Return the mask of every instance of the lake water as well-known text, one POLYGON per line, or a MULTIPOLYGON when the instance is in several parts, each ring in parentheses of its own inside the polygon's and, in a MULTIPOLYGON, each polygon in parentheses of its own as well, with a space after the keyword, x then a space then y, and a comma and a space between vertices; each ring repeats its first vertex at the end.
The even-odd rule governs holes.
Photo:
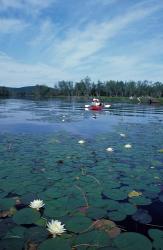
POLYGON ((162 249, 163 243, 163 144, 163 106, 152 105, 113 103, 111 107, 100 112, 85 110, 83 105, 88 104, 81 100, 60 99, 40 101, 6 99, 8 100, 0 100, 0 180, 0 249, 7 250, 21 250, 25 249, 32 250, 43 250, 94 249, 135 250, 162 249), (65 226, 67 232, 54 238, 48 232, 46 224, 53 219, 61 221, 65 226), (38 211, 28 207, 34 199, 41 199, 46 204, 38 211), (126 149, 126 143, 132 146, 126 149), (111 153, 107 148, 113 148, 111 153))

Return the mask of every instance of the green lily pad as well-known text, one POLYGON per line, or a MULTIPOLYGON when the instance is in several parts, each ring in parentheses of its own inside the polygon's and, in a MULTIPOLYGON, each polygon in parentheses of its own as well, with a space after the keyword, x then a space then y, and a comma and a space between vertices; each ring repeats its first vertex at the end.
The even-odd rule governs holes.
POLYGON ((46 228, 40 227, 34 227, 30 228, 26 231, 25 236, 26 241, 30 241, 38 243, 44 241, 48 236, 48 232, 46 228))
POLYGON ((26 208, 22 209, 16 212, 16 213, 13 217, 13 221, 17 224, 30 224, 34 223, 39 220, 40 216, 40 213, 37 211, 31 208, 26 208))
POLYGON ((25 235, 26 228, 21 226, 17 226, 9 230, 5 236, 5 238, 24 238, 24 233, 25 235))
POLYGON ((15 204, 15 200, 10 198, 3 198, 5 199, 0 199, 0 210, 7 210, 14 206, 15 204))
POLYGON ((5 250, 22 250, 24 244, 24 240, 19 238, 17 239, 5 239, 0 241, 0 249, 5 250))
POLYGON ((145 224, 150 223, 152 220, 152 218, 149 214, 147 210, 142 209, 138 209, 136 213, 132 216, 133 220, 134 220, 140 223, 145 224))
POLYGON ((91 208, 88 208, 86 213, 89 218, 95 219, 99 219, 105 217, 107 213, 105 209, 99 208, 89 207, 91 208))
MULTIPOLYGON (((103 246, 103 247, 107 246, 108 247, 112 245, 111 239, 110 238, 107 233, 100 231, 95 230, 93 231, 84 233, 76 237, 73 243, 73 245, 88 244, 93 245, 97 245, 98 247, 98 249, 103 246)), ((88 248, 87 246, 86 250, 88 248)), ((108 249, 110 249, 109 247, 108 249)))
POLYGON ((92 220, 90 220, 90 219, 83 216, 75 216, 77 217, 73 217, 67 222, 66 227, 68 230, 73 232, 78 233, 82 232, 87 229, 88 229, 88 227, 92 224, 92 220))
POLYGON ((112 200, 108 199, 110 200, 103 200, 106 202, 106 206, 107 210, 111 210, 110 211, 114 210, 118 210, 120 203, 117 201, 112 200))
POLYGON ((115 244, 119 250, 152 250, 152 245, 149 239, 143 235, 139 234, 140 233, 127 232, 122 234, 121 234, 114 240, 115 244))
POLYGON ((49 239, 45 241, 39 245, 38 250, 56 250, 54 249, 59 250, 71 250, 71 247, 69 241, 65 239, 59 238, 55 238, 53 239, 49 239))
POLYGON ((133 215, 136 211, 137 210, 136 206, 129 203, 121 203, 120 202, 119 207, 118 209, 123 212, 127 215, 133 215))
POLYGON ((42 218, 38 218, 40 219, 38 220, 33 224, 40 226, 46 226, 47 222, 47 220, 46 219, 41 217, 42 218))
POLYGON ((153 242, 153 246, 155 250, 163 250, 163 231, 158 229, 149 229, 148 232, 149 236, 152 238, 153 242))
POLYGON ((104 195, 105 195, 109 198, 115 200, 123 200, 127 198, 127 192, 123 190, 119 189, 111 189, 109 190, 104 190, 104 195))
POLYGON ((116 210, 118 211, 112 211, 108 213, 109 219, 113 220, 114 221, 123 221, 126 217, 127 216, 126 213, 122 212, 124 211, 120 211, 116 210))
POLYGON ((133 197, 130 199, 129 200, 130 202, 136 205, 150 205, 151 204, 151 200, 148 198, 141 196, 137 197, 133 197))
POLYGON ((53 206, 47 206, 49 207, 45 207, 44 214, 46 216, 55 218, 59 218, 67 214, 68 214, 69 211, 64 209, 65 208, 59 207, 56 208, 55 206, 51 207, 53 206))

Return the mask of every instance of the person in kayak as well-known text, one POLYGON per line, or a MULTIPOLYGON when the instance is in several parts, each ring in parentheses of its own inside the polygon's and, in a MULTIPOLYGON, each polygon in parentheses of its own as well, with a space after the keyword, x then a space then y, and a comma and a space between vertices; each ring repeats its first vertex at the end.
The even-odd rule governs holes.
POLYGON ((99 102, 101 101, 97 98, 93 98, 92 105, 93 106, 102 106, 102 102, 99 102))

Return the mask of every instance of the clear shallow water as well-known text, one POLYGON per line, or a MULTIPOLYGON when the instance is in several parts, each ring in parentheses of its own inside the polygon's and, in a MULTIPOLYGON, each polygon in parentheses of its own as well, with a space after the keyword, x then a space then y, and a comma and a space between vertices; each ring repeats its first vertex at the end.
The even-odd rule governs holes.
POLYGON ((92 112, 83 110, 84 102, 57 99, 48 101, 10 100, 0 100, 0 198, 1 223, 0 230, 0 249, 23 249, 29 246, 29 242, 35 243, 39 250, 49 249, 52 243, 52 249, 68 249, 75 245, 89 243, 97 247, 77 247, 77 249, 109 249, 131 250, 130 246, 122 246, 121 237, 126 243, 131 240, 138 243, 132 243, 132 250, 138 249, 142 246, 146 249, 158 249, 158 244, 163 245, 161 241, 163 221, 162 211, 163 207, 163 153, 159 150, 163 149, 163 106, 115 104, 109 109, 101 112, 92 112), (111 220, 129 232, 136 232, 147 237, 139 240, 140 235, 127 235, 123 232, 114 239, 106 238, 106 230, 98 230, 92 227, 90 232, 82 233, 97 219, 111 220), (57 219, 63 222, 67 230, 66 236, 58 237, 56 242, 48 241, 51 237, 45 226, 45 220, 57 219), (28 206, 31 201, 37 198, 42 199, 46 207, 37 214, 33 214, 28 206), (138 197, 129 198, 129 194, 134 190, 141 193, 138 197), (124 144, 132 144, 132 149, 125 149, 124 144), (105 151, 109 146, 115 150, 111 152, 105 151), (158 228, 160 237, 150 238, 157 233, 158 228), (85 144, 79 144, 78 140, 85 140, 85 144), (124 133, 126 137, 121 137, 119 133, 124 133), (99 239, 98 243, 94 239, 99 239), (153 224, 158 226, 146 225, 153 224))

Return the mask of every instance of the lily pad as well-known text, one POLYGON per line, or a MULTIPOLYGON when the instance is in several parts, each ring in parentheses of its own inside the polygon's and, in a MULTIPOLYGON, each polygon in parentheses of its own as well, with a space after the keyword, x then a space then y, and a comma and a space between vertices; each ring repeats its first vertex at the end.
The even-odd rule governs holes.
POLYGON ((129 203, 123 203, 125 202, 119 204, 119 208, 118 209, 123 212, 127 215, 131 215, 135 213, 137 209, 138 208, 134 205, 129 203))
POLYGON ((38 250, 55 250, 53 249, 60 250, 71 250, 71 247, 69 241, 65 239, 60 238, 56 238, 54 239, 49 239, 45 241, 39 245, 38 250))
POLYGON ((39 220, 40 216, 40 213, 37 211, 33 209, 29 208, 25 208, 23 209, 22 209, 16 212, 16 213, 13 217, 13 221, 17 224, 30 224, 34 223, 39 220))
POLYGON ((49 206, 47 207, 46 207, 44 211, 44 215, 49 217, 58 218, 63 216, 67 214, 68 214, 68 210, 66 210, 63 208, 61 207, 49 206))
POLYGON ((17 239, 5 239, 1 241, 0 242, 0 249, 5 250, 22 250, 24 243, 23 239, 19 239, 21 238, 17 239))
POLYGON ((25 236, 26 241, 31 241, 37 243, 44 241, 48 236, 48 232, 46 228, 40 227, 32 227, 30 228, 26 231, 25 236))
POLYGON ((148 198, 141 196, 137 197, 134 197, 128 200, 130 201, 130 202, 136 205, 148 205, 152 203, 152 201, 148 198))
POLYGON ((114 221, 123 221, 126 217, 127 216, 126 213, 122 212, 124 211, 120 211, 116 210, 118 211, 113 211, 108 213, 109 219, 113 220, 114 221))
POLYGON ((142 235, 138 233, 128 232, 124 232, 126 233, 121 234, 114 240, 115 244, 119 250, 152 250, 152 245, 149 239, 143 235, 142 235))
POLYGON ((133 220, 134 220, 140 223, 145 224, 150 223, 152 220, 152 218, 149 214, 147 210, 142 209, 138 209, 136 213, 132 216, 133 220))
POLYGON ((67 222, 66 227, 68 230, 76 233, 80 233, 88 229, 88 227, 90 227, 92 223, 92 219, 91 221, 89 218, 82 216, 75 216, 77 217, 73 217, 67 222))
POLYGON ((24 238, 24 233, 25 235, 26 228, 21 226, 17 226, 9 230, 5 237, 6 238, 21 238, 19 239, 24 238))
POLYGON ((109 198, 115 200, 123 200, 127 198, 127 192, 123 190, 119 189, 111 189, 109 190, 104 190, 104 195, 105 195, 109 198))
POLYGON ((153 246, 155 250, 163 250, 163 231, 158 229, 149 229, 148 232, 149 236, 152 238, 153 242, 153 246))
POLYGON ((15 204, 15 200, 10 198, 3 198, 5 199, 0 199, 0 210, 7 210, 14 206, 15 204))
POLYGON ((99 208, 89 207, 91 208, 88 208, 86 213, 88 217, 93 219, 97 219, 105 217, 107 213, 105 209, 99 208))
POLYGON ((118 236, 120 234, 121 230, 115 223, 116 222, 110 221, 112 220, 100 219, 102 220, 98 220, 94 222, 94 228, 96 229, 105 231, 109 236, 110 238, 114 238, 118 236))
MULTIPOLYGON (((73 241, 73 245, 76 244, 74 245, 79 245, 84 244, 97 245, 98 249, 103 246, 103 247, 106 246, 108 247, 111 246, 112 243, 110 238, 109 237, 107 233, 100 231, 95 230, 93 231, 84 233, 76 237, 74 243, 73 241)), ((88 247, 87 245, 87 247, 86 250, 88 247)))

